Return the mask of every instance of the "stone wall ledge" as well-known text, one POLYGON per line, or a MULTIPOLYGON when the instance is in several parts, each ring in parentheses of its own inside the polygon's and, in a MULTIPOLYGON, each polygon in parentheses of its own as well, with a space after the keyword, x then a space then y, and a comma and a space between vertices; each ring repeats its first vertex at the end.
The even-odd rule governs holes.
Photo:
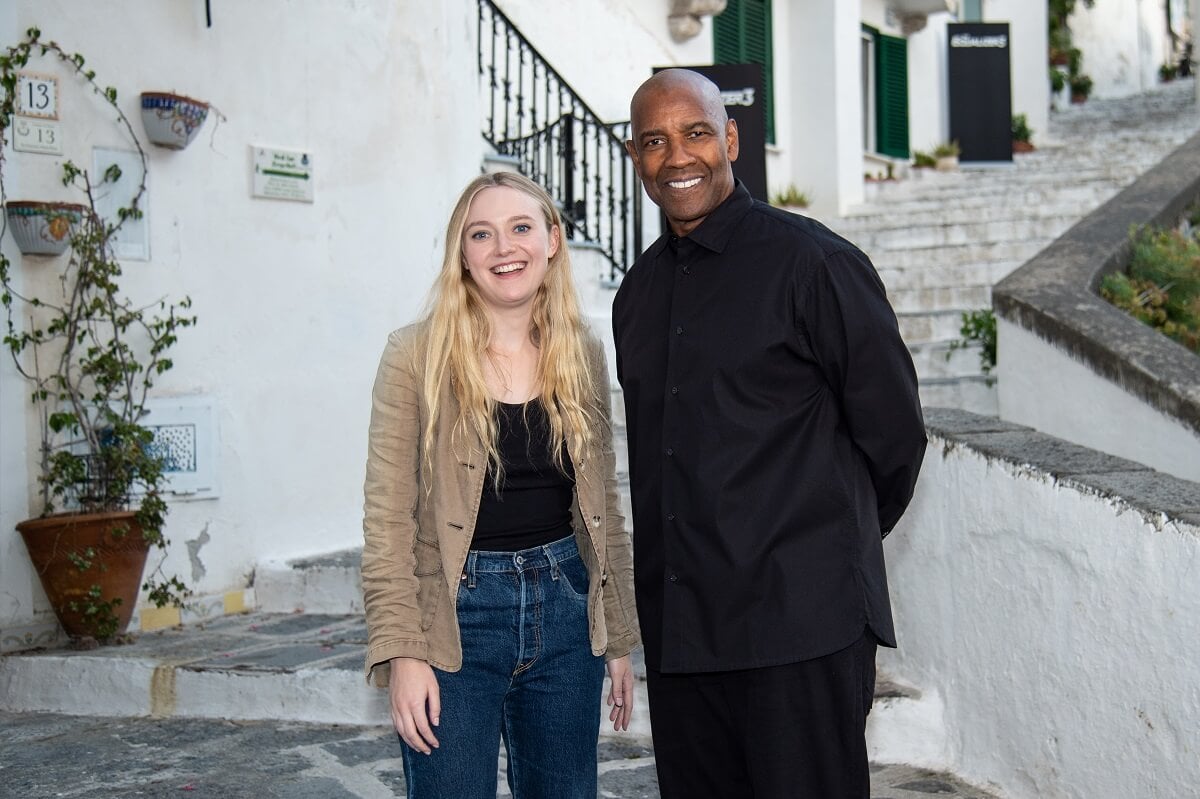
POLYGON ((1129 232, 1132 226, 1149 224, 1175 226, 1188 205, 1200 197, 1200 133, 1196 135, 994 287, 993 304, 998 316, 1030 331, 1084 363, 1099 374, 1195 432, 1200 433, 1200 357, 1106 302, 1097 291, 1104 275, 1125 269, 1130 255, 1129 232))
POLYGON ((1137 511, 1158 529, 1168 522, 1178 522, 1190 528, 1192 534, 1200 536, 1200 484, 1160 472, 1141 464, 1050 436, 1034 429, 995 418, 949 408, 925 408, 925 423, 930 436, 977 451, 986 457, 1043 474, 1062 484, 1124 504, 1137 511))

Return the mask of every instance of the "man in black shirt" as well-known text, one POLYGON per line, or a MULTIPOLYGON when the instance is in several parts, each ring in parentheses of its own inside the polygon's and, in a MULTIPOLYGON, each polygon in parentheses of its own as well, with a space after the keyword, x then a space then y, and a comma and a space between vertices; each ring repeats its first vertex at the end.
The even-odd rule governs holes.
POLYGON ((633 507, 636 593, 646 657, 654 745, 663 798, 868 797, 870 788, 863 727, 873 698, 875 645, 895 646, 881 543, 910 501, 926 442, 913 365, 879 277, 863 252, 819 223, 755 201, 731 173, 739 139, 715 85, 695 72, 667 69, 644 83, 632 99, 630 153, 651 199, 662 208, 670 228, 629 270, 615 300, 613 314, 618 376, 625 394, 633 507))

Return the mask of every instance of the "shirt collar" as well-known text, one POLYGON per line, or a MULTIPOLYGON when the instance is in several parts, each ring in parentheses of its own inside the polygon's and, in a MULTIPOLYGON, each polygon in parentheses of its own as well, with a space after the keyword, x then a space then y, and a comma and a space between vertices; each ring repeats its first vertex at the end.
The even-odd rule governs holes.
MULTIPOLYGON (((722 253, 738 224, 753 206, 754 200, 740 180, 735 180, 734 190, 726 199, 703 220, 699 226, 683 239, 692 241, 716 253, 722 253)), ((653 246, 655 256, 662 255, 672 235, 668 230, 653 246)))

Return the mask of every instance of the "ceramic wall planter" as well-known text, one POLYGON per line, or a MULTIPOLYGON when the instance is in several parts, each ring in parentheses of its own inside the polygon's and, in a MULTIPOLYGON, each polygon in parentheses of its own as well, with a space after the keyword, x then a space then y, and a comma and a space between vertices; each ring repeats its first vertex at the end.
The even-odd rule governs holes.
POLYGON ((53 609, 65 632, 72 637, 96 636, 95 623, 82 611, 93 585, 99 586, 100 596, 105 601, 120 598, 120 603, 115 609, 118 636, 128 627, 136 603, 149 548, 131 510, 89 514, 61 514, 19 522, 16 527, 23 539, 36 572, 53 609), (93 567, 82 572, 73 564, 70 555, 90 549, 95 551, 93 567))
POLYGON ((21 252, 26 255, 59 255, 69 247, 72 232, 80 224, 87 209, 81 204, 34 201, 9 201, 5 204, 8 226, 21 252))
POLYGON ((207 117, 209 107, 208 103, 169 92, 142 92, 141 99, 143 126, 150 141, 159 146, 169 149, 182 150, 192 141, 207 117))

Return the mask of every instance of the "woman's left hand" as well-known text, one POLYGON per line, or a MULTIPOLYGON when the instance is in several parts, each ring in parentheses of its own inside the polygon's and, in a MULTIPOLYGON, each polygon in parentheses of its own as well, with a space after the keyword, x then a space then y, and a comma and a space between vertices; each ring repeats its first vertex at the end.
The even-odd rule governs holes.
POLYGON ((633 672, 629 656, 624 656, 608 661, 607 668, 611 683, 610 691, 606 701, 611 708, 609 720, 613 722, 615 731, 624 731, 628 729, 633 707, 633 672))

